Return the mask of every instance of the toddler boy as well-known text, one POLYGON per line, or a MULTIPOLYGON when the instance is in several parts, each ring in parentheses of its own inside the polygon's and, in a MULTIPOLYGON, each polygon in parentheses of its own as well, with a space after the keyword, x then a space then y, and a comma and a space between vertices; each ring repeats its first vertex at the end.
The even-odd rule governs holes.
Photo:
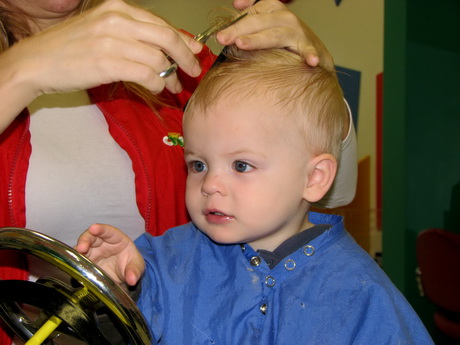
POLYGON ((224 63, 209 71, 190 101, 184 116, 185 159, 188 169, 186 200, 192 223, 169 230, 161 238, 144 234, 133 243, 118 230, 104 225, 92 226, 80 239, 77 249, 97 262, 118 281, 134 285, 140 277, 141 291, 138 303, 158 344, 283 345, 310 344, 432 344, 430 337, 413 309, 369 255, 361 249, 346 231, 341 217, 308 212, 310 205, 323 197, 334 181, 340 150, 343 122, 347 111, 336 75, 320 67, 310 67, 288 50, 275 49, 249 52, 233 50, 224 63))

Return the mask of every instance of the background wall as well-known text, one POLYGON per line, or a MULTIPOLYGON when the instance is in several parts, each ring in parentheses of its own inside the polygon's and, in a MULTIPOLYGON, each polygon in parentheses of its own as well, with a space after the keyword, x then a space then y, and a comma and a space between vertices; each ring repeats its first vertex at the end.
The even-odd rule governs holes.
POLYGON ((414 278, 416 265, 415 242, 418 233, 427 228, 436 227, 460 233, 460 145, 459 141, 460 121, 460 96, 458 83, 460 76, 460 2, 456 0, 444 0, 436 4, 428 0, 385 0, 385 7, 384 109, 383 196, 383 265, 386 272, 405 295, 417 311, 435 339, 436 344, 453 344, 434 329, 432 318, 433 306, 424 298, 419 296, 414 278))

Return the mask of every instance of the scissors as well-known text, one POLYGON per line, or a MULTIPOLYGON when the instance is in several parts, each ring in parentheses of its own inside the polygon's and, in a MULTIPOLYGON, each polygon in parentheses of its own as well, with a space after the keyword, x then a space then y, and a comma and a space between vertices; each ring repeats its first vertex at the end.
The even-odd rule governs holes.
MULTIPOLYGON (((196 41, 205 44, 211 36, 224 29, 232 25, 247 15, 247 12, 244 12, 229 20, 224 20, 212 26, 203 32, 194 37, 196 41)), ((172 65, 158 75, 162 78, 166 78, 167 77, 176 71, 178 66, 176 62, 167 55, 168 60, 171 62, 172 65)))

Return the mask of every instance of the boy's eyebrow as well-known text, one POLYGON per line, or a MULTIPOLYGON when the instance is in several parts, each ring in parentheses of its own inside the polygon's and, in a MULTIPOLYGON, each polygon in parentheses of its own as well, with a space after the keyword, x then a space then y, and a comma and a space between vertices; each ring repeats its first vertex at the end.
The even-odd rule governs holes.
POLYGON ((267 155, 261 152, 255 151, 249 148, 245 149, 242 149, 231 152, 230 155, 235 156, 247 154, 249 154, 253 156, 258 156, 264 158, 262 159, 267 159, 268 157, 267 155))
POLYGON ((184 145, 184 156, 187 155, 192 155, 197 156, 198 154, 194 151, 186 147, 188 146, 184 145))
MULTIPOLYGON (((262 153, 253 151, 249 148, 242 148, 228 153, 228 155, 232 156, 236 155, 247 154, 255 154, 259 155, 263 157, 266 157, 266 155, 262 153)), ((184 155, 199 155, 192 150, 186 148, 186 146, 184 146, 184 155)))

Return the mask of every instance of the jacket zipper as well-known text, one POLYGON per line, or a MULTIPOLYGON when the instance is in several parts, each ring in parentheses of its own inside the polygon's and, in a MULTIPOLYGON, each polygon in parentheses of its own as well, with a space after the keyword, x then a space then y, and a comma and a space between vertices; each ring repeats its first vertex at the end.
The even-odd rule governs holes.
POLYGON ((15 172, 17 168, 20 153, 23 149, 26 135, 29 131, 30 127, 30 117, 29 113, 27 109, 24 110, 26 117, 27 115, 25 127, 20 137, 20 139, 15 152, 11 166, 10 174, 8 180, 8 210, 11 226, 17 226, 15 215, 14 213, 13 200, 14 193, 13 192, 14 178, 15 172))
MULTIPOLYGON (((145 232, 149 232, 150 225, 151 209, 151 182, 146 170, 146 166, 144 162, 142 154, 136 142, 133 138, 131 134, 113 115, 104 113, 111 122, 115 124, 125 135, 134 148, 141 162, 142 168, 143 173, 146 178, 147 190, 147 199, 145 217, 145 232)), ((135 188, 137 187, 135 184, 135 188)), ((136 198, 137 200, 137 193, 136 198)), ((133 173, 136 174, 136 172, 133 173)), ((129 152, 128 155, 129 157, 129 152)))

